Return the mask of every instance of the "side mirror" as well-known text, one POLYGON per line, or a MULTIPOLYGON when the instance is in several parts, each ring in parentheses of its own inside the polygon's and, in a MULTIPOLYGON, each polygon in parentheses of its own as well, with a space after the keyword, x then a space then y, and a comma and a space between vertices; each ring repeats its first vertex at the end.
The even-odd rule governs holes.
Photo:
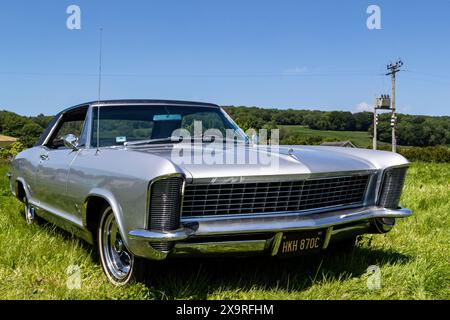
POLYGON ((79 141, 78 137, 73 134, 68 134, 63 138, 64 146, 75 151, 78 150, 78 141, 79 141))
POLYGON ((252 140, 253 145, 258 145, 259 143, 259 136, 257 134, 253 134, 251 137, 251 142, 252 140))

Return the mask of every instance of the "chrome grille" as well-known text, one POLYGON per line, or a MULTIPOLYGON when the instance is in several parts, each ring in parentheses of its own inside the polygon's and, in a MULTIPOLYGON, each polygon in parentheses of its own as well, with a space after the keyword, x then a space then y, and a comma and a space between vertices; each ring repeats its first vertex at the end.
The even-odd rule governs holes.
POLYGON ((292 181, 245 183, 219 184, 186 184, 182 213, 183 217, 200 216, 243 214, 298 211, 354 204, 362 204, 370 175, 356 175, 349 176, 313 179, 292 181))

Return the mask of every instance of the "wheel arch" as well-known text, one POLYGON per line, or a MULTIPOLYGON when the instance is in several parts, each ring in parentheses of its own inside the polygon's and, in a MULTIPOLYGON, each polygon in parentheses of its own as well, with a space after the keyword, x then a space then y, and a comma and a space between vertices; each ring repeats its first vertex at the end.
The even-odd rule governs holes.
POLYGON ((123 224, 122 217, 121 207, 112 193, 106 190, 100 189, 93 189, 85 199, 83 206, 82 215, 82 222, 84 227, 91 233, 93 237, 93 241, 95 242, 97 237, 97 228, 102 214, 101 210, 106 206, 110 206, 112 210, 114 215, 121 234, 127 244, 127 239, 123 224))
POLYGON ((24 202, 24 198, 26 197, 26 198, 30 199, 30 193, 28 189, 28 186, 24 179, 20 177, 18 177, 15 181, 14 186, 15 190, 14 190, 16 198, 22 202, 24 202))

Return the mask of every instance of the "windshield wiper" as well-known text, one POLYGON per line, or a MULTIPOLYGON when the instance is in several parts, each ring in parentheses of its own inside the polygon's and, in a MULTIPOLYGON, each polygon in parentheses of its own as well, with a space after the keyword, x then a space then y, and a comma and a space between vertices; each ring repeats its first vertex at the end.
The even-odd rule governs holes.
MULTIPOLYGON (((132 142, 125 142, 124 145, 125 147, 140 146, 154 144, 174 143, 178 143, 183 142, 184 138, 181 136, 172 136, 172 137, 153 139, 136 141, 132 142)), ((213 142, 215 138, 214 136, 208 136, 204 137, 196 137, 188 138, 187 141, 193 142, 197 141, 204 142, 213 142)))
POLYGON ((124 145, 125 147, 132 146, 139 146, 151 144, 166 143, 170 143, 172 142, 177 143, 182 141, 183 140, 182 137, 169 137, 165 138, 161 138, 155 139, 143 140, 131 142, 125 142, 124 145))

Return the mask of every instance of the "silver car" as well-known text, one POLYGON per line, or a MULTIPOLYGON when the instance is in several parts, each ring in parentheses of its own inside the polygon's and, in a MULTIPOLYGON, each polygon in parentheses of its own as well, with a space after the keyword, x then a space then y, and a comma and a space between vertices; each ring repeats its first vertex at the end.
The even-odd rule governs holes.
POLYGON ((391 230, 397 218, 411 216, 410 210, 398 206, 409 162, 399 154, 362 149, 318 146, 281 146, 258 144, 255 139, 250 139, 218 105, 204 103, 154 100, 121 100, 92 102, 69 108, 56 116, 35 147, 22 152, 15 157, 9 174, 11 191, 25 206, 25 218, 30 224, 39 216, 97 246, 102 266, 108 279, 116 285, 124 285, 142 278, 148 260, 159 260, 187 256, 227 255, 232 256, 264 255, 270 257, 288 257, 320 252, 333 243, 354 244, 356 236, 366 233, 385 233, 391 230), (248 162, 249 158, 264 158, 269 161, 248 162))

